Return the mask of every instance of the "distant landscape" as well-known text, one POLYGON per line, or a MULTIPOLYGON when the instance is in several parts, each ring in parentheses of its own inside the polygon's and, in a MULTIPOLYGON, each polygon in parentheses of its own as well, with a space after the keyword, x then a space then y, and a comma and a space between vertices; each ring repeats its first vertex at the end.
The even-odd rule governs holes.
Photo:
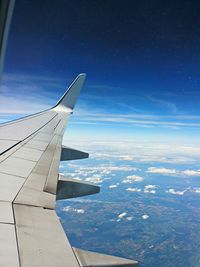
POLYGON ((141 147, 133 142, 128 142, 123 145, 119 143, 108 144, 94 144, 90 146, 91 159, 62 163, 59 170, 68 177, 92 182, 101 186, 101 194, 57 202, 57 212, 70 241, 73 246, 85 249, 134 259, 139 261, 141 267, 175 267, 193 267, 200 266, 200 172, 198 162, 200 153, 195 146, 184 146, 172 147, 167 145, 150 147, 150 145, 141 147), (127 149, 133 146, 135 146, 135 151, 128 154, 127 149))

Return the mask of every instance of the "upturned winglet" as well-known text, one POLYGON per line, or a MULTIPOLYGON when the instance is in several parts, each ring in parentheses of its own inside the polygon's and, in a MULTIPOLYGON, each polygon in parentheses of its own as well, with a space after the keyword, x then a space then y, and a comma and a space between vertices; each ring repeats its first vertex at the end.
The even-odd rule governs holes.
POLYGON ((82 74, 79 74, 69 87, 62 97, 61 98, 53 108, 55 109, 62 108, 66 108, 72 111, 76 103, 78 97, 80 93, 82 87, 84 83, 86 76, 86 74, 84 73, 80 73, 82 74))

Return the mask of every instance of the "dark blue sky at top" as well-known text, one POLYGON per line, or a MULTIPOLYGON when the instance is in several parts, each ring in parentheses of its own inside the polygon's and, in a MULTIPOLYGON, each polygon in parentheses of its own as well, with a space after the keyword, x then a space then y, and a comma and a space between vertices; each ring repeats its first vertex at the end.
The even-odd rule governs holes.
POLYGON ((45 74, 62 72, 67 71, 76 74, 78 69, 88 72, 91 76, 111 81, 125 78, 127 82, 147 79, 151 81, 166 80, 170 78, 176 80, 180 78, 187 80, 189 76, 199 78, 199 70, 198 70, 200 55, 199 49, 200 45, 200 4, 196 1, 103 1, 26 1, 18 0, 16 4, 9 45, 8 61, 11 71, 26 71, 45 74))
MULTIPOLYGON (((88 76, 85 90, 81 96, 84 101, 88 95, 97 98, 89 106, 95 106, 101 109, 105 108, 106 112, 122 113, 129 114, 129 112, 140 114, 167 115, 199 115, 200 83, 200 3, 196 1, 134 1, 128 0, 122 1, 106 0, 92 1, 86 0, 66 1, 62 0, 34 1, 17 0, 15 7, 11 30, 7 50, 5 66, 5 73, 12 74, 19 74, 49 77, 62 80, 60 85, 64 86, 69 82, 80 72, 86 72, 88 76), (101 98, 110 99, 103 102, 101 98)), ((59 96, 63 91, 63 86, 57 89, 59 96)))

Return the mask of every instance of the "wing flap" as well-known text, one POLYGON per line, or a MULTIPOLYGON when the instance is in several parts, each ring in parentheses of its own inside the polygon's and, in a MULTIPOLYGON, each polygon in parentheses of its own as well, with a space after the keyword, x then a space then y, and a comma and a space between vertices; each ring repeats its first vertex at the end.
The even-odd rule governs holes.
POLYGON ((15 204, 14 209, 16 221, 16 227, 18 243, 20 258, 20 262, 22 267, 27 266, 41 266, 56 267, 54 266, 64 267, 68 266, 73 267, 80 267, 74 255, 73 251, 58 219, 54 210, 42 209, 44 208, 23 205, 19 205, 15 204))

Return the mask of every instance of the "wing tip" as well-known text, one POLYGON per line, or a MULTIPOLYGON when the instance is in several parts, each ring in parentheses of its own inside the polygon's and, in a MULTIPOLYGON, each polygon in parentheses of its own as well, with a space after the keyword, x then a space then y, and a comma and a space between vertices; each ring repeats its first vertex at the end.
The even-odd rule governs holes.
POLYGON ((68 110, 72 111, 76 103, 78 97, 80 93, 82 87, 84 83, 86 77, 86 73, 80 73, 75 79, 72 83, 68 88, 64 94, 61 98, 53 108, 53 109, 60 110, 60 108, 61 106, 63 110, 63 107, 68 110))

